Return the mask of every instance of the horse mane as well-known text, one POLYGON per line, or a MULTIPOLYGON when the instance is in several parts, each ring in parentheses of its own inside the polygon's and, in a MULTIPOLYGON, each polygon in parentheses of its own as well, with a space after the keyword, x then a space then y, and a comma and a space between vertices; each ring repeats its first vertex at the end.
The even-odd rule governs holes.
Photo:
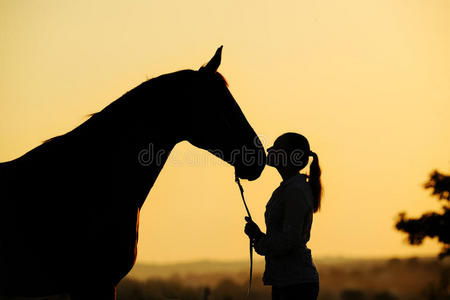
POLYGON ((57 135, 59 136, 55 136, 51 138, 47 139, 43 141, 42 140, 42 144, 48 143, 49 142, 57 138, 58 137, 63 136, 61 135, 57 135))
MULTIPOLYGON (((45 144, 52 141, 57 138, 64 136, 66 134, 61 134, 63 135, 58 135, 50 138, 43 141, 42 140, 42 144, 45 144)), ((96 112, 85 115, 85 117, 88 117, 88 121, 92 116, 94 116, 100 113, 100 111, 98 112, 96 112)))
MULTIPOLYGON (((77 127, 73 129, 72 130, 72 131, 78 128, 80 126, 91 119, 92 117, 97 116, 101 116, 104 111, 102 110, 103 111, 99 111, 92 113, 87 114, 83 117, 87 117, 87 120, 81 124, 77 127)), ((44 144, 48 143, 60 137, 62 137, 69 133, 70 131, 64 134, 58 135, 42 141, 41 145, 44 144)), ((120 99, 129 95, 131 91, 133 91, 136 87, 128 91, 120 97, 109 104, 108 106, 120 99)), ((141 85, 150 81, 152 79, 149 79, 141 84, 141 85)))
MULTIPOLYGON (((148 80, 143 82, 141 85, 148 83, 154 79, 165 76, 176 76, 176 75, 184 72, 185 71, 193 71, 191 70, 181 70, 175 72, 161 75, 157 77, 148 79, 148 80)), ((227 87, 229 86, 228 82, 222 74, 216 71, 214 74, 214 76, 224 83, 227 87)), ((85 115, 85 117, 89 118, 84 122, 86 122, 94 116, 102 115, 103 110, 98 112, 90 113, 85 115)), ((50 142, 54 140, 67 134, 68 133, 65 133, 42 141, 42 145, 50 142)), ((114 102, 122 98, 127 96, 131 92, 137 88, 138 87, 136 87, 128 91, 127 91, 127 92, 116 100, 112 102, 114 102)), ((204 68, 202 66, 200 69, 204 68)))

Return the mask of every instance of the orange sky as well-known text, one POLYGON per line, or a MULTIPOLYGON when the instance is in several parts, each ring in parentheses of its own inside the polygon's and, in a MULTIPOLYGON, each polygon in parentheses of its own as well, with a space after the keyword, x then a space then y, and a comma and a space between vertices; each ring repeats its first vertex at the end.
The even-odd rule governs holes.
MULTIPOLYGON (((40 144, 42 140, 67 132, 85 120, 85 115, 99 110, 148 78, 182 69, 196 69, 209 60, 218 46, 224 44, 222 64, 219 70, 227 78, 232 93, 265 145, 270 146, 278 135, 287 131, 297 131, 307 136, 322 165, 324 190, 323 210, 315 216, 310 245, 314 256, 382 257, 436 254, 439 247, 433 240, 420 247, 411 247, 404 243, 405 236, 392 229, 397 212, 405 210, 413 216, 440 206, 421 186, 435 167, 448 173, 450 165, 450 1, 391 0, 254 1, 66 1, 0 1, 0 142, 0 161, 11 160, 40 144)), ((247 239, 243 232, 245 210, 234 182, 232 167, 184 142, 177 145, 149 195, 141 213, 138 262, 172 262, 206 258, 227 260, 248 258, 247 239), (205 158, 210 163, 194 163, 193 158, 205 158)), ((243 183, 253 219, 265 230, 263 215, 266 203, 281 179, 274 169, 267 167, 258 181, 243 183)))

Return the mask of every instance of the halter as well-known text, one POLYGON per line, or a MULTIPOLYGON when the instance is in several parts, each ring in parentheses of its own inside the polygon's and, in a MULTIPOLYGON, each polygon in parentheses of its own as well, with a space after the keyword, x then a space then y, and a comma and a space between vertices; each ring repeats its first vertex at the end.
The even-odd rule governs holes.
MULTIPOLYGON (((247 292, 246 299, 248 299, 250 292, 252 282, 252 278, 253 258, 253 246, 251 238, 250 239, 249 247, 250 253, 250 271, 249 284, 247 292)), ((248 217, 252 220, 251 215, 246 203, 244 196, 244 190, 237 175, 235 173, 235 181, 238 185, 241 195, 245 208, 247 212, 248 217)))

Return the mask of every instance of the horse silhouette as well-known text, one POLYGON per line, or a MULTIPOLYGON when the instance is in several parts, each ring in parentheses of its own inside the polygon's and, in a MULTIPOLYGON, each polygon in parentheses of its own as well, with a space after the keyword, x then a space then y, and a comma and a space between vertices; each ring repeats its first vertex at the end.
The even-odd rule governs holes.
POLYGON ((263 147, 229 90, 223 76, 217 72, 221 59, 222 45, 210 61, 198 70, 183 70, 153 78, 132 89, 68 133, 50 139, 16 159, 0 164, 0 297, 12 296, 33 297, 66 293, 73 299, 115 299, 117 283, 131 270, 135 262, 138 237, 139 211, 174 146, 181 141, 187 141, 197 147, 207 150, 233 166, 238 177, 252 181, 259 177, 265 165, 266 155, 263 147))

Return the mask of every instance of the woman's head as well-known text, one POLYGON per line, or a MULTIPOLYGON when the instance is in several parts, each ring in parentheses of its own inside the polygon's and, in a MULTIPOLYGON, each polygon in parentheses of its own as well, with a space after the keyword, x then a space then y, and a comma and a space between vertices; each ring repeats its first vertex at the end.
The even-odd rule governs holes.
POLYGON ((285 172, 298 172, 304 168, 305 168, 309 161, 309 155, 313 158, 310 166, 309 183, 310 184, 314 200, 314 212, 318 211, 320 207, 322 192, 322 187, 320 178, 321 174, 321 170, 319 164, 317 154, 311 150, 307 138, 300 134, 293 132, 287 132, 278 137, 272 147, 267 148, 267 165, 277 168, 280 173, 285 172))
POLYGON ((268 156, 267 165, 274 167, 278 169, 290 169, 294 170, 299 171, 307 165, 309 157, 310 152, 310 148, 308 140, 302 135, 297 133, 291 132, 287 132, 278 137, 275 141, 272 147, 268 148, 268 156))

